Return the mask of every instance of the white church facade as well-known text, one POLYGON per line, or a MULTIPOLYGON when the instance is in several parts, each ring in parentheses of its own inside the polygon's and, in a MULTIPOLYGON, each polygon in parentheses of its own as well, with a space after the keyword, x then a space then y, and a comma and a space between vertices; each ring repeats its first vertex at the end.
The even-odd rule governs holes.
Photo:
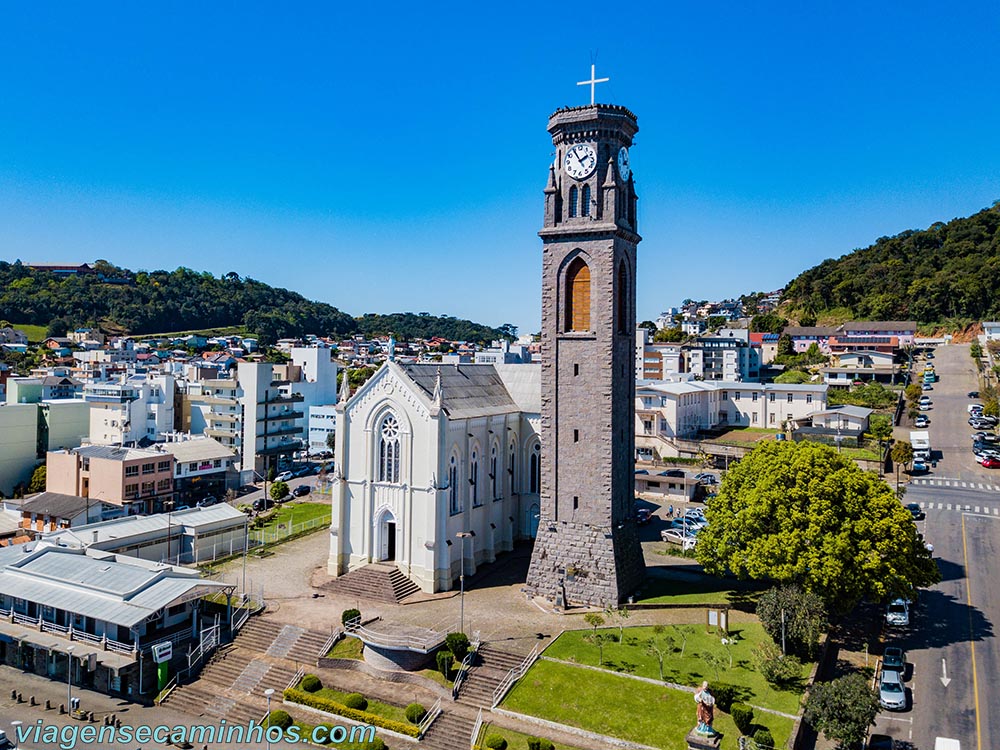
POLYGON ((493 563, 498 554, 512 550, 515 541, 534 537, 538 525, 541 452, 539 436, 541 404, 540 366, 528 364, 402 364, 390 359, 350 398, 345 387, 337 404, 335 464, 328 572, 336 577, 373 562, 394 564, 426 593, 453 589, 461 572, 471 576, 480 564, 493 563))

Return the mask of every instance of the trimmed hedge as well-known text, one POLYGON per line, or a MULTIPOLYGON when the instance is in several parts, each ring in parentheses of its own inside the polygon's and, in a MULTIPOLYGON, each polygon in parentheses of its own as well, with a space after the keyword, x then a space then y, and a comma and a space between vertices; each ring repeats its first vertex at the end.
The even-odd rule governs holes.
POLYGON ((772 735, 768 729, 764 728, 761 728, 753 733, 753 740, 760 750, 773 750, 774 746, 774 740, 772 735))
POLYGON ((332 714, 343 716, 346 718, 383 728, 411 737, 418 737, 418 727, 394 720, 375 714, 351 708, 332 700, 293 688, 289 688, 284 691, 283 696, 285 700, 332 714))
POLYGON ((275 726, 283 729, 287 729, 293 724, 293 719, 286 711, 278 709, 271 712, 267 717, 266 726, 269 727, 275 726))
POLYGON ((362 711, 366 711, 368 707, 368 700, 361 694, 356 692, 347 694, 344 699, 344 705, 351 709, 362 711))
POLYGON ((719 709, 728 714, 736 698, 736 687, 727 683, 719 682, 711 684, 710 691, 714 698, 719 709))
POLYGON ((490 734, 484 739, 483 746, 489 750, 506 750, 508 744, 505 738, 498 734, 490 734))
POLYGON ((405 712, 406 719, 411 723, 415 725, 419 725, 426 715, 427 711, 425 707, 418 703, 411 703, 406 707, 405 712))
POLYGON ((460 632, 451 632, 446 635, 445 645, 447 650, 452 653, 456 662, 463 662, 470 649, 470 642, 468 636, 460 632))
POLYGON ((352 609, 347 609, 342 612, 342 625, 346 626, 348 622, 355 619, 359 619, 361 615, 361 611, 355 608, 350 608, 352 609))
POLYGON ((536 737, 527 737, 527 746, 528 750, 555 750, 554 744, 548 739, 536 737))
POLYGON ((450 679, 453 668, 454 656, 451 651, 442 650, 437 652, 435 659, 436 659, 436 665, 438 670, 445 678, 450 679))
POLYGON ((303 676, 299 684, 299 688, 310 693, 314 693, 322 688, 322 683, 319 677, 311 673, 303 676))
POLYGON ((748 734, 753 722, 754 711, 752 707, 748 705, 739 703, 732 704, 730 713, 739 731, 744 735, 748 734))

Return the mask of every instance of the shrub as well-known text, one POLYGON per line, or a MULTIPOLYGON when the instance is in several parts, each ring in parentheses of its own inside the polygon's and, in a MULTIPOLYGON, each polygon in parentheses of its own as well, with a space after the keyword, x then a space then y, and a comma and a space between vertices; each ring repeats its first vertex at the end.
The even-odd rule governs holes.
POLYGON ((443 650, 436 653, 436 665, 441 674, 450 679, 454 657, 450 651, 443 650))
POLYGON ((424 706, 418 703, 410 703, 405 709, 405 716, 407 720, 413 724, 418 725, 423 720, 427 713, 427 711, 424 706))
POLYGON ((284 729, 288 729, 291 725, 293 721, 292 717, 285 711, 280 709, 271 712, 268 716, 267 721, 267 726, 270 727, 275 726, 284 729))
POLYGON ((716 682, 711 685, 711 692, 720 710, 728 714, 731 707, 736 699, 736 687, 730 684, 721 682, 716 682))
POLYGON ((418 728, 408 723, 389 719, 380 715, 350 708, 334 700, 293 688, 284 690, 283 696, 284 700, 348 718, 361 723, 372 725, 397 732, 410 737, 416 737, 418 733, 418 728))
POLYGON ((555 750, 554 744, 549 740, 537 737, 527 737, 527 744, 528 750, 555 750))
POLYGON ((730 712, 734 722, 741 733, 745 735, 748 734, 753 721, 754 712, 752 707, 741 703, 732 704, 730 712))
POLYGON ((768 729, 764 728, 760 728, 755 731, 752 737, 754 742, 760 750, 773 750, 774 746, 774 740, 772 735, 768 729))
POLYGON ((361 693, 350 693, 345 696, 343 704, 349 708, 361 711, 367 710, 368 702, 366 698, 361 693))
POLYGON ((355 619, 359 619, 361 615, 361 611, 355 608, 343 610, 341 618, 342 620, 342 625, 346 626, 348 622, 355 619))
POLYGON ((468 636, 460 632, 453 632, 446 635, 445 646, 453 655, 455 660, 459 662, 464 660, 469 651, 470 643, 468 636))
POLYGON ((503 736, 496 734, 487 735, 483 743, 484 747, 490 750, 506 750, 508 744, 506 740, 503 736))
POLYGON ((305 674, 299 683, 299 688, 310 693, 314 693, 322 688, 322 683, 319 677, 313 674, 305 674))

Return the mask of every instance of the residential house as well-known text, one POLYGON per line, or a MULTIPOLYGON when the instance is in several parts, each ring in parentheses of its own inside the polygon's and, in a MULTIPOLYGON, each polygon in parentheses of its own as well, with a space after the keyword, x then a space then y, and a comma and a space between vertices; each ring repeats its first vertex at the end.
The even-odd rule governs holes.
POLYGON ((844 337, 851 338, 882 337, 896 337, 899 347, 913 346, 918 324, 914 321, 853 321, 844 324, 841 328, 844 337))
POLYGON ((121 513, 121 509, 116 506, 89 498, 45 491, 24 500, 21 505, 21 518, 20 527, 32 536, 67 528, 76 527, 103 519, 108 514, 121 513))
POLYGON ((830 352, 829 340, 840 332, 840 327, 816 327, 789 326, 782 330, 782 335, 789 335, 795 353, 804 353, 815 343, 821 353, 828 356, 830 352))

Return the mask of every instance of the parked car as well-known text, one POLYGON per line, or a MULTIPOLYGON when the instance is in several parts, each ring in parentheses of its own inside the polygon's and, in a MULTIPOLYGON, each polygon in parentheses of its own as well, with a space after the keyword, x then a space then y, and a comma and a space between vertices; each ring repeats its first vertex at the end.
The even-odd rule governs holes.
POLYGON ((681 545, 682 550, 694 549, 697 539, 695 534, 685 532, 681 530, 671 529, 666 529, 661 532, 661 538, 663 541, 681 545))
POLYGON ((1000 468, 1000 458, 988 456, 980 462, 983 467, 989 469, 1000 468))
POLYGON ((908 503, 905 507, 911 514, 914 520, 921 520, 925 518, 925 513, 918 503, 908 503))
POLYGON ((683 470, 675 469, 660 472, 660 476, 681 478, 685 477, 685 473, 683 470))
POLYGON ((683 517, 696 519, 699 520, 705 520, 705 514, 702 508, 690 508, 684 512, 683 517))
POLYGON ((197 507, 209 507, 218 503, 219 501, 216 497, 209 496, 202 499, 197 502, 197 507))
POLYGON ((886 646, 883 653, 882 667, 883 671, 897 671, 901 673, 905 673, 906 659, 904 650, 900 647, 896 646, 886 646))
POLYGON ((895 742, 891 736, 880 734, 874 734, 869 737, 866 747, 866 750, 896 750, 896 746, 895 742))
POLYGON ((254 501, 253 506, 253 510, 260 512, 273 508, 277 504, 270 498, 261 497, 254 501))
POLYGON ((924 415, 919 415, 915 420, 914 427, 921 428, 925 428, 929 426, 930 422, 929 418, 924 415))
POLYGON ((909 608, 909 602, 901 598, 897 598, 890 602, 887 608, 886 615, 886 624, 893 626, 908 626, 910 621, 909 608))
POLYGON ((907 708, 906 689, 900 672, 893 670, 883 670, 879 684, 879 700, 882 707, 888 710, 901 711, 907 708))
POLYGON ((698 519, 681 517, 671 520, 668 525, 668 529, 685 531, 696 535, 707 523, 702 519, 698 519))
POLYGON ((912 464, 910 472, 911 474, 927 472, 929 468, 926 462, 922 459, 915 459, 912 464))
POLYGON ((991 427, 995 427, 1000 421, 998 418, 990 415, 984 415, 979 417, 980 422, 984 422, 991 427))
POLYGON ((310 494, 311 490, 311 486, 303 484, 293 488, 292 495, 296 497, 301 497, 310 494))
POLYGON ((286 482, 296 477, 293 471, 284 471, 278 474, 277 474, 274 481, 277 482, 286 482))
POLYGON ((929 383, 924 382, 922 386, 922 390, 924 391, 928 391, 933 390, 933 386, 929 383))
POLYGON ((918 404, 918 409, 921 411, 927 411, 931 409, 932 405, 931 401, 923 401, 918 404))
POLYGON ((983 404, 974 403, 967 406, 967 410, 970 414, 977 411, 981 412, 983 409, 983 404))
POLYGON ((719 480, 717 476, 710 473, 704 472, 704 473, 695 474, 694 478, 699 481, 705 484, 717 484, 719 480))
POLYGON ((979 398, 980 395, 978 391, 971 391, 967 394, 968 398, 979 398))
POLYGON ((641 508, 636 511, 636 520, 637 524, 642 525, 648 524, 652 518, 652 513, 650 509, 646 508, 641 508))

